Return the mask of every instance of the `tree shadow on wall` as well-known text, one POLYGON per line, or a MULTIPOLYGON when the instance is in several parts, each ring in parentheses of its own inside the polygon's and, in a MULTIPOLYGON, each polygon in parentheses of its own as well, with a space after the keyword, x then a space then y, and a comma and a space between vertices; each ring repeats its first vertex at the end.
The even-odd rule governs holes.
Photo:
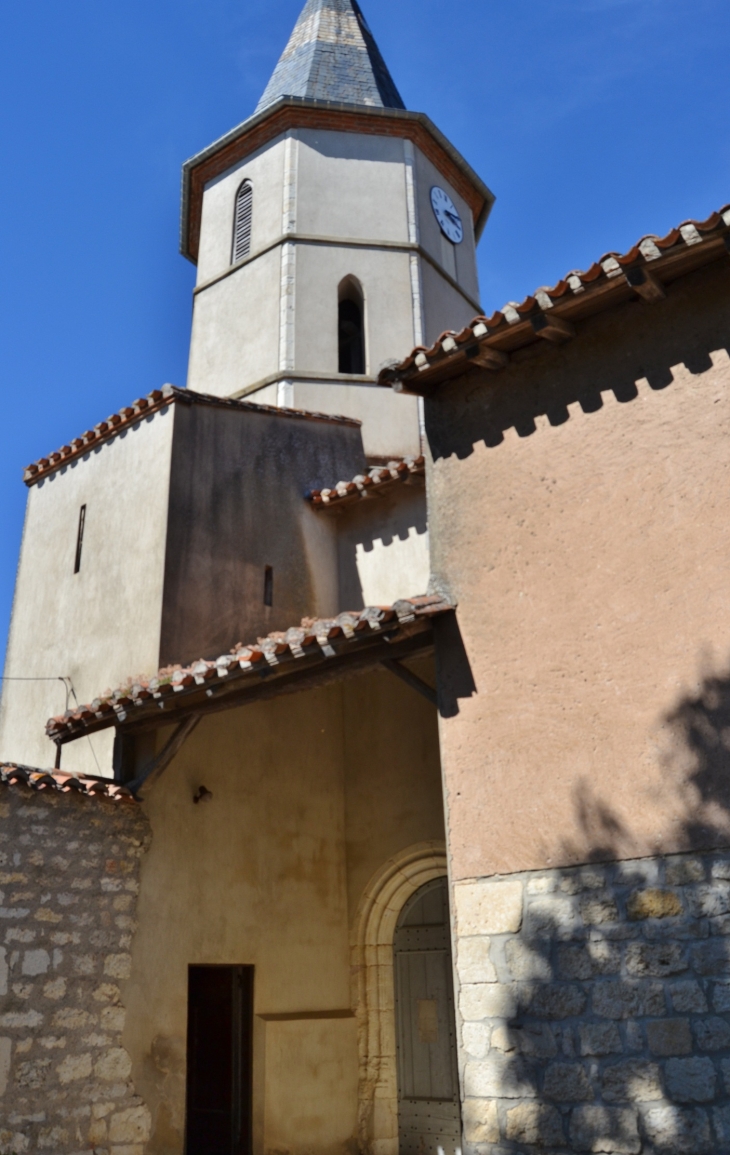
MULTIPOLYGON (((663 761, 665 789, 679 804, 672 854, 640 859, 631 829, 586 781, 577 786, 574 800, 579 836, 562 847, 562 861, 581 864, 521 876, 523 903, 520 931, 490 936, 489 963, 479 962, 478 940, 461 940, 458 963, 465 1060, 465 1155, 537 1155, 542 1152, 601 1152, 623 1155, 728 1155, 730 1146, 730 853, 730 776, 730 675, 707 673, 696 694, 684 697, 664 718, 668 749, 663 761)), ((514 876, 496 886, 515 885, 514 876)))

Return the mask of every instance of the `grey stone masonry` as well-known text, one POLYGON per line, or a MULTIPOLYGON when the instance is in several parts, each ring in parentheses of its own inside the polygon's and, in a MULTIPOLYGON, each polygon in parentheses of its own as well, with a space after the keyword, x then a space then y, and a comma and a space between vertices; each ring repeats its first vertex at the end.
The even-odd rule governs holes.
POLYGON ((730 1155, 730 851, 599 865, 456 883, 454 894, 461 1074, 464 1103, 464 1155, 535 1155, 545 1151, 626 1155, 730 1155))
POLYGON ((150 1130, 150 1114, 131 1084, 131 1061, 122 1041, 124 1022, 123 987, 130 970, 140 863, 148 838, 147 824, 138 805, 48 790, 36 792, 18 784, 0 792, 0 1155, 82 1155, 142 1155, 150 1130))

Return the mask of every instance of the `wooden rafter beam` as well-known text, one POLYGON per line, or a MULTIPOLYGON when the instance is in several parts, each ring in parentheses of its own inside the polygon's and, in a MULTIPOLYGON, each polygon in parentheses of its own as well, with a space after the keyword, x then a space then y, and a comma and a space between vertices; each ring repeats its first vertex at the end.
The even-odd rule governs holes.
POLYGON ((200 722, 202 716, 198 713, 194 713, 185 718, 177 727, 160 753, 138 776, 135 780, 127 784, 127 789, 138 799, 138 792, 144 784, 148 789, 154 785, 177 754, 187 739, 200 722))
POLYGON ((575 327, 569 322, 559 317, 540 312, 530 317, 531 326, 536 335, 553 343, 562 343, 576 336, 575 327))
POLYGON ((644 267, 635 267, 625 271, 627 282, 646 303, 656 303, 666 298, 666 291, 656 275, 650 270, 644 267))
POLYGON ((382 666, 396 676, 426 699, 433 705, 437 706, 437 691, 411 671, 400 662, 392 659, 382 661, 382 666))

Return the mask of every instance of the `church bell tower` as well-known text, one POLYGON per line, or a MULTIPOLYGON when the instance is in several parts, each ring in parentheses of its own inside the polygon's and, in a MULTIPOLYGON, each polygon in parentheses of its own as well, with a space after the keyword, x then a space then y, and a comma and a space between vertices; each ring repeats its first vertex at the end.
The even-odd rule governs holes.
POLYGON ((377 386, 379 369, 417 345, 431 343, 444 329, 459 329, 480 311, 475 246, 495 198, 466 162, 425 115, 407 111, 356 0, 308 0, 253 116, 184 165, 181 251, 197 265, 188 384, 190 390, 277 406, 340 414, 361 419, 366 454, 372 461, 420 451, 418 401, 377 386))

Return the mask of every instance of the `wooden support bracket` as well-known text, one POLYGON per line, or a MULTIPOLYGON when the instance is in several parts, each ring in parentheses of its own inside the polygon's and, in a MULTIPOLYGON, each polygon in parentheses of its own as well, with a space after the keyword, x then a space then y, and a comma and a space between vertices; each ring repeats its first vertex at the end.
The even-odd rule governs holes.
POLYGON ((437 694, 436 690, 425 682, 397 660, 393 659, 387 659, 382 661, 381 665, 403 681, 413 689, 424 697, 433 705, 437 706, 437 694))
POLYGON ((561 343, 575 336, 576 332, 573 326, 562 318, 541 312, 534 315, 529 319, 535 333, 542 338, 555 343, 561 343))
POLYGON ((665 289, 655 274, 647 268, 635 267, 625 271, 626 281, 646 303, 656 303, 666 298, 665 289))
POLYGON ((150 787, 156 782, 179 751, 187 739, 200 722, 201 714, 191 714, 179 724, 160 753, 138 776, 135 780, 127 784, 127 789, 137 798, 138 792, 144 784, 150 787))
POLYGON ((498 371, 505 368, 509 362, 509 356, 502 351, 497 350, 485 345, 481 347, 479 344, 466 347, 465 354, 467 360, 474 364, 494 371, 498 371))

